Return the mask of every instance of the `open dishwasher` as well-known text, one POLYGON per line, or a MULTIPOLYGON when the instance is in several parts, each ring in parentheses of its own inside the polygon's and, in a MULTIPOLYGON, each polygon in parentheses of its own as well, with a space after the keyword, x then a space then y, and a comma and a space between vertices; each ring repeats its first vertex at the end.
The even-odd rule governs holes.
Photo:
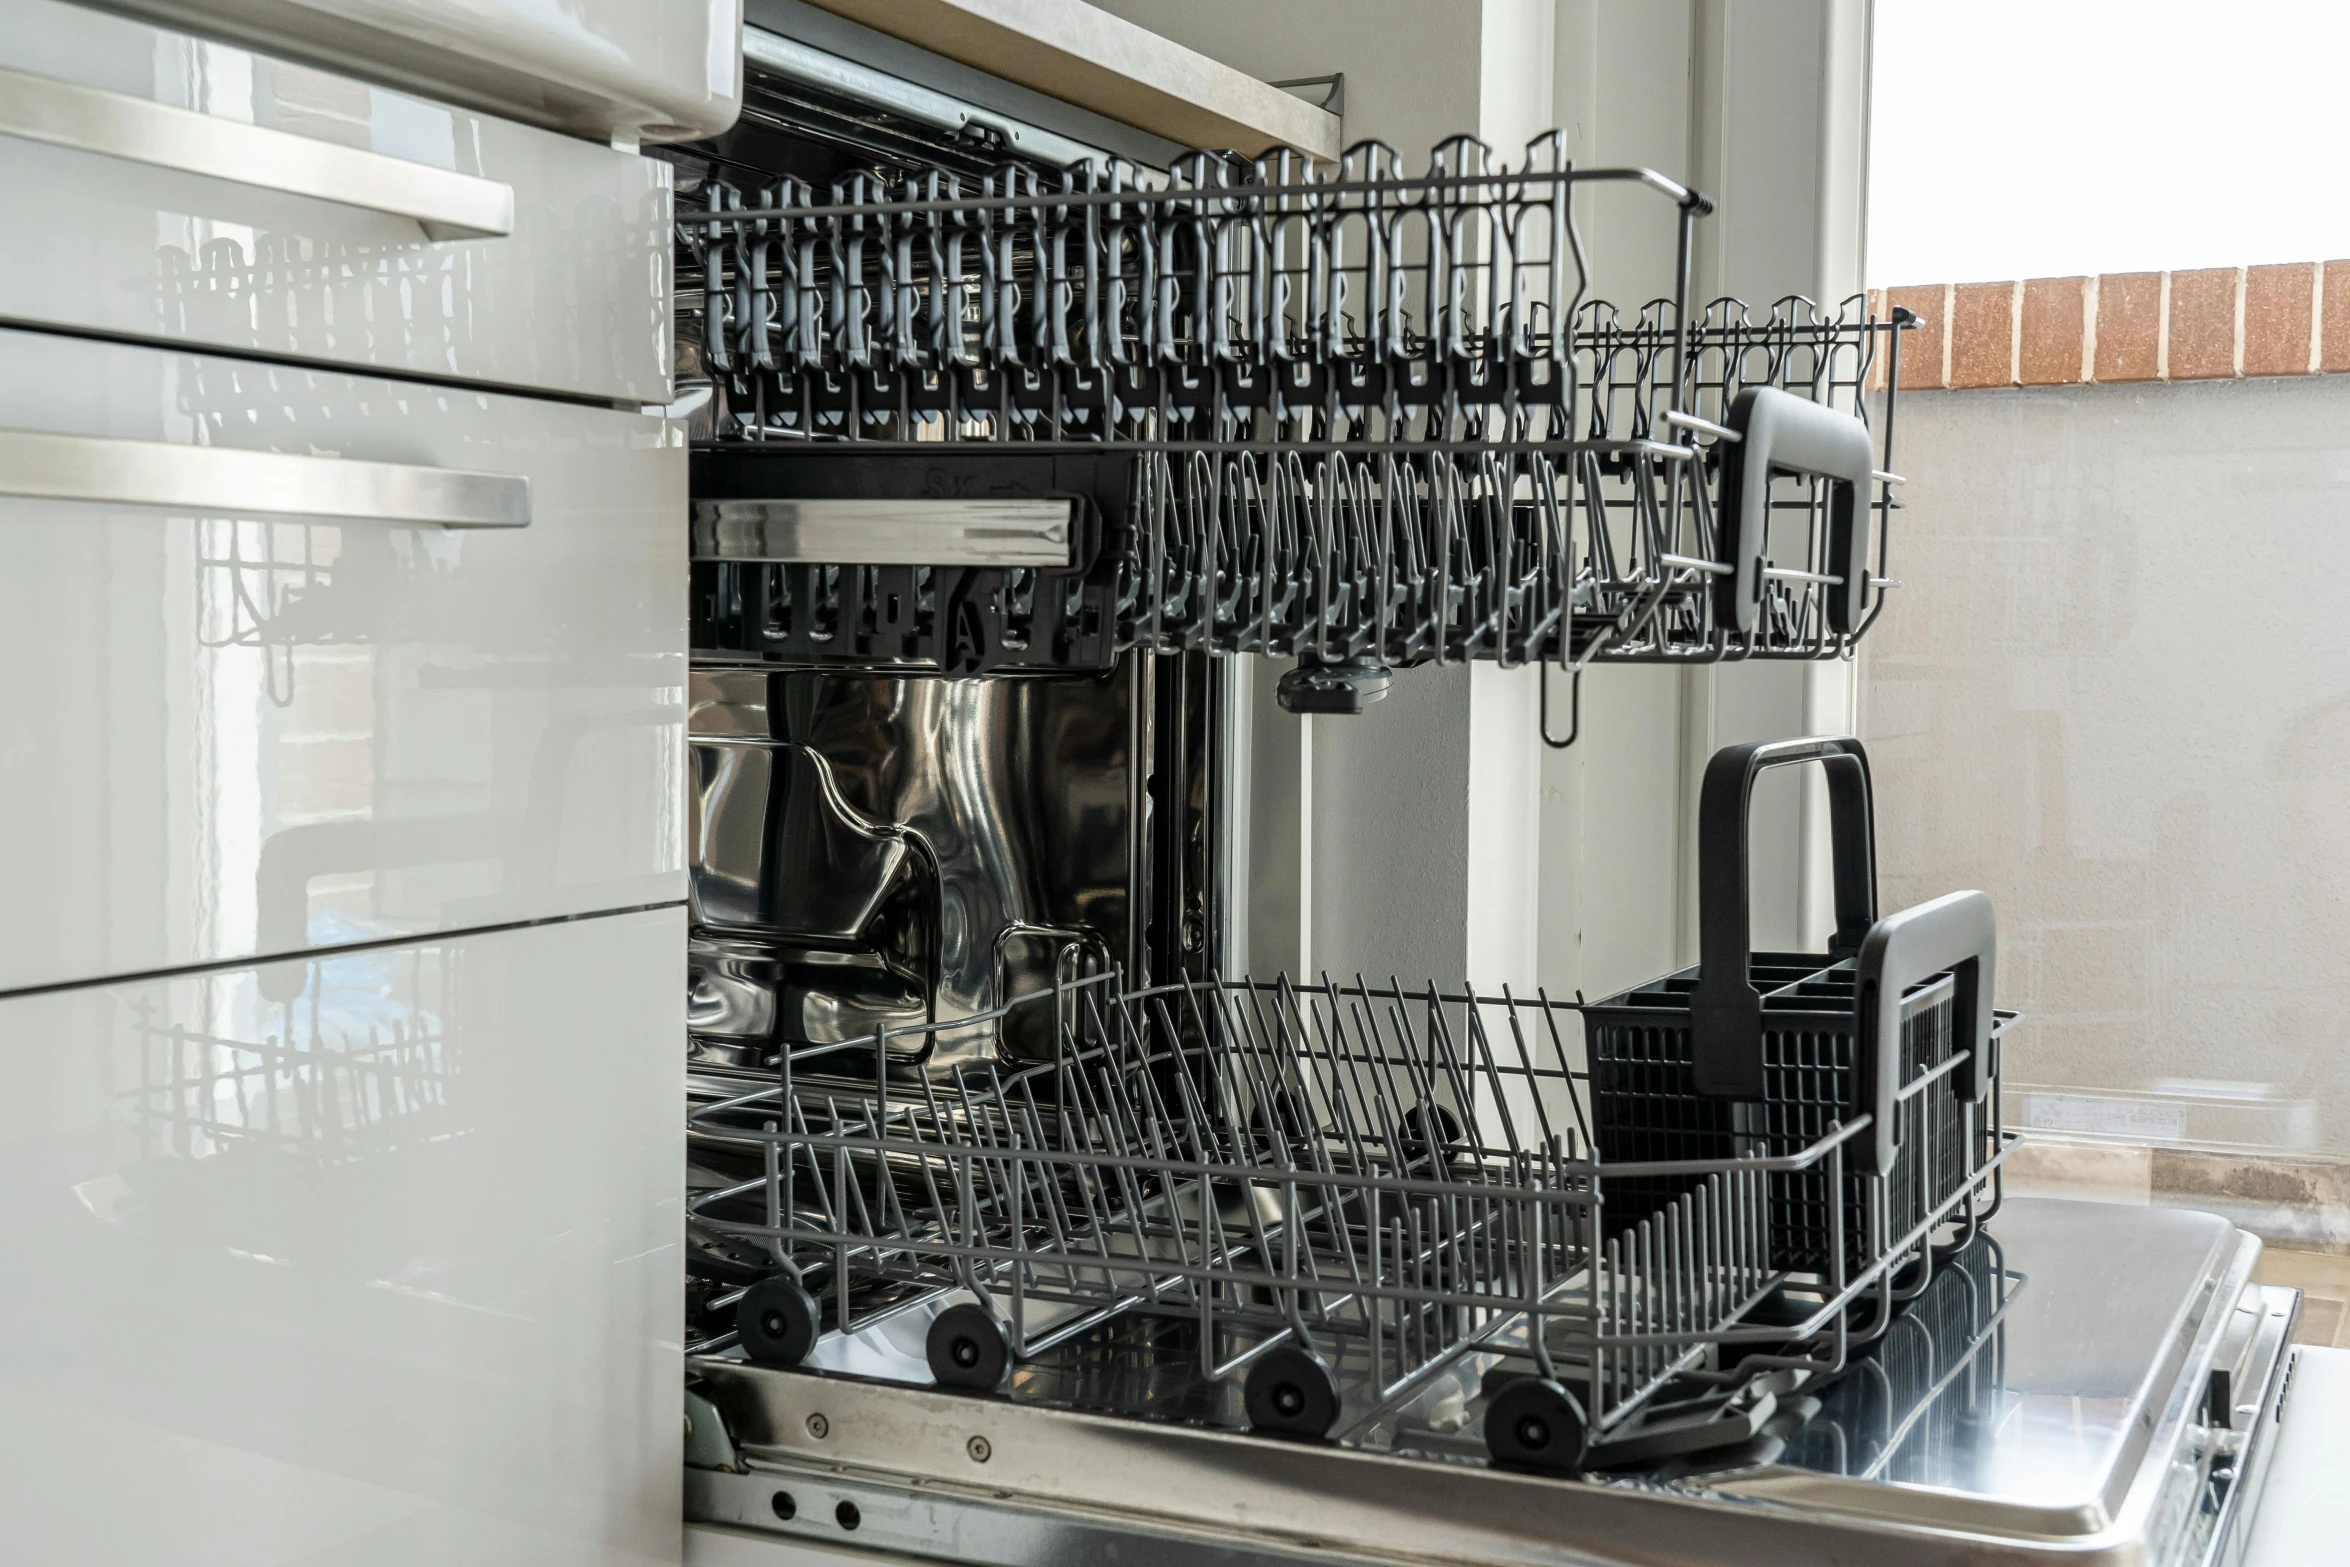
POLYGON ((1600 1002, 1349 975, 1238 975, 1226 940, 1231 655, 1295 659, 1279 701, 1295 714, 1359 714, 1425 663, 1532 664, 1570 689, 1593 663, 1838 658, 1882 609, 1893 511, 1890 395, 1900 322, 1792 298, 1763 311, 1690 299, 1690 254, 1707 198, 1647 169, 1576 169, 1554 134, 1510 160, 1461 137, 1415 161, 1371 143, 1330 162, 1184 154, 1158 167, 999 128, 927 90, 787 41, 753 38, 743 129, 679 152, 679 339, 694 393, 688 1488, 691 1550, 721 1562, 840 1544, 980 1563, 1388 1561, 2221 1561, 2240 1551, 2282 1389, 2295 1297, 2247 1282, 2258 1245, 2216 1218, 2002 1200, 1992 910, 1979 893, 1880 912, 1866 753, 1837 738, 1731 747, 1713 759, 1699 811, 1702 962, 1600 1002), (1758 774, 1818 765, 1833 815, 1836 934, 1819 953, 1754 951, 1746 905, 1748 809, 1758 774), (1677 261, 1647 302, 1593 300, 1577 202, 1602 183, 1645 195, 1677 261))

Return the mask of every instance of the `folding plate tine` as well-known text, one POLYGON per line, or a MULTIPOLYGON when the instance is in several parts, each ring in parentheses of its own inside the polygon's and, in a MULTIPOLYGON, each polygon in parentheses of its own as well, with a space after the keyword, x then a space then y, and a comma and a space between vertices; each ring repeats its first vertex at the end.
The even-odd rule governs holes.
MULTIPOLYGON (((1548 998, 1546 989, 1537 989, 1544 1011, 1547 1034, 1559 1079, 1566 1089, 1570 1105, 1574 1112, 1576 1124, 1587 1147, 1595 1147, 1583 1100, 1585 1095, 1577 1087, 1577 1082, 1564 1040, 1559 1031, 1558 1018, 1560 1013, 1569 1009, 1567 1003, 1554 1003, 1548 998)), ((1580 990, 1575 1014, 1580 1018, 1580 990)))
MULTIPOLYGON (((1665 1245, 1667 1261, 1664 1271, 1666 1279, 1666 1297, 1664 1303, 1664 1332, 1679 1334, 1687 1329, 1690 1306, 1688 1271, 1690 1207, 1686 1193, 1667 1210, 1665 1245)), ((1680 1345, 1665 1346, 1663 1354, 1667 1362, 1678 1358, 1680 1345)))
MULTIPOLYGON (((1055 1260, 1066 1291, 1073 1294, 1078 1291, 1079 1266, 1073 1245, 1065 1192, 1058 1173, 1063 1166, 1055 1161, 1034 1096, 1032 1077, 1024 1071, 999 1090, 1007 1099, 1007 1143, 1013 1149, 1024 1192, 1034 1192, 1033 1201, 1023 1202, 1040 1215, 1050 1241, 1041 1248, 1045 1256, 1055 1260), (1018 1089, 1018 1098, 1011 1098, 1011 1090, 1018 1089)), ((1041 1278, 1052 1263, 1031 1262, 1031 1266, 1041 1278)))
MULTIPOLYGON (((1213 1176, 1200 1178, 1197 1226, 1199 1241, 1195 1262, 1190 1247, 1184 1243, 1185 1221, 1177 1194, 1169 1190, 1170 1211, 1178 1241, 1178 1250, 1187 1266, 1195 1266, 1203 1272, 1229 1267, 1230 1249, 1225 1243, 1220 1212, 1214 1200, 1213 1176)), ((1194 1162, 1210 1170, 1230 1167, 1219 1151, 1201 1144, 1199 1128, 1206 1124, 1208 1111, 1188 1073, 1178 1070, 1173 1076, 1189 1122, 1193 1128, 1194 1162)), ((1202 1279, 1198 1302, 1201 1310, 1203 1371, 1214 1364, 1213 1334, 1218 1286, 1211 1280, 1202 1279)))
POLYGON ((1322 985, 1331 1002, 1332 1028, 1346 1038, 1346 1015, 1351 1014, 1354 1021, 1349 1059, 1359 1063, 1362 1075, 1367 1078, 1370 1091, 1368 1108, 1373 1108, 1389 1171, 1400 1174, 1402 1142, 1400 1110, 1392 1110, 1392 1072, 1369 1053, 1368 1044, 1378 1034, 1365 1020, 1367 1001, 1359 975, 1355 998, 1342 1013, 1339 993, 1325 972, 1322 985))
MULTIPOLYGON (((928 1200, 930 1223, 925 1228, 941 1224, 951 1209, 945 1196, 939 1189, 936 1171, 928 1145, 924 1143, 917 1128, 914 1132, 915 1156, 928 1200)), ((939 1159, 951 1167, 952 1149, 945 1135, 946 1118, 940 1108, 930 1074, 920 1073, 923 1095, 930 1114, 930 1124, 939 1139, 939 1159)))
POLYGON ((1001 1214, 1009 1211, 1011 1193, 1007 1184, 1011 1172, 999 1169, 992 1117, 984 1113, 985 1103, 974 1099, 963 1063, 956 1063, 952 1070, 959 1098, 962 1102, 964 1133, 971 1147, 973 1168, 986 1182, 985 1212, 1001 1214))
POLYGON ((1603 586, 1614 587, 1625 582, 1624 572, 1617 562, 1612 531, 1608 523, 1605 478, 1599 453, 1586 449, 1576 455, 1580 486, 1585 501, 1586 525, 1596 578, 1603 586))
MULTIPOLYGON (((1096 1111, 1099 1136, 1088 1140, 1103 1143, 1102 1151, 1122 1157, 1142 1157, 1145 1137, 1158 1157, 1158 1132, 1154 1119, 1137 1111, 1124 1090, 1127 1077, 1137 1074, 1148 1084, 1147 1065, 1135 1074, 1118 1058, 1116 1036, 1105 1031, 1105 1053, 1092 1063, 1101 1088, 1097 1094, 1091 1081, 1083 1084, 1080 1091, 1097 1105, 1105 1104, 1110 1108, 1096 1111)), ((1097 1171, 1093 1179, 1101 1185, 1103 1203, 1134 1241, 1139 1257, 1150 1255, 1145 1199, 1140 1173, 1129 1167, 1122 1166, 1097 1171), (1112 1202, 1108 1191, 1113 1182, 1122 1201, 1112 1202)), ((1158 1276, 1144 1271, 1145 1289, 1156 1293, 1158 1276)), ((1110 1004, 1123 1013, 1126 1004, 1114 999, 1110 1004)), ((1085 1000, 1089 1009, 1096 1004, 1091 994, 1085 1000)))
MULTIPOLYGON (((1638 1332, 1645 1336, 1655 1333, 1658 1326, 1658 1251, 1659 1227, 1656 1216, 1652 1215, 1639 1226, 1637 1244, 1639 1259, 1637 1267, 1640 1283, 1636 1305, 1638 1332)), ((1645 1385, 1656 1374, 1658 1350, 1654 1344, 1644 1344, 1639 1347, 1641 1384, 1645 1385)))
POLYGON ((1286 973, 1277 979, 1275 1012, 1277 1026, 1294 1027, 1304 1049, 1311 1050, 1318 1038, 1327 1068, 1326 1078, 1332 1101, 1333 1119, 1347 1143, 1354 1173, 1360 1174, 1372 1169, 1357 1104, 1364 1098, 1359 1064, 1337 1036, 1323 1028, 1320 1011, 1310 1013, 1301 1005, 1286 973), (1286 1004, 1290 1022, 1280 1023, 1282 1005, 1286 1004), (1348 1093, 1347 1079, 1354 1081, 1354 1092, 1348 1093))
MULTIPOLYGON (((1281 1187, 1288 1202, 1283 1214, 1282 1234, 1284 1241, 1280 1263, 1255 1199, 1254 1171, 1245 1162, 1235 1166, 1250 1238, 1258 1256, 1266 1260, 1268 1275, 1280 1281, 1274 1289, 1302 1345, 1307 1339, 1297 1297, 1302 1287, 1299 1275, 1297 1247, 1296 1196, 1294 1184, 1281 1187)), ((1211 1213, 1220 1239, 1223 1219, 1211 1183, 1204 1183, 1199 1197, 1204 1221, 1211 1213)), ((1235 1147, 1246 1147, 1240 1137, 1230 1139, 1235 1147)), ((1214 1255, 1222 1259, 1226 1254, 1220 1245, 1214 1255)))
POLYGON ((1608 1407, 1614 1402, 1616 1385, 1621 1376, 1619 1351, 1605 1343, 1609 1337, 1619 1332, 1623 1309, 1624 1270, 1623 1249, 1620 1237, 1609 1237, 1603 1242, 1606 1256, 1604 1279, 1595 1282, 1600 1305, 1594 1316, 1594 1341, 1592 1350, 1595 1403, 1602 1406, 1592 1412, 1594 1419, 1603 1418, 1608 1407))
MULTIPOLYGON (((1248 1027, 1248 1013, 1242 1012, 1242 1034, 1252 1054, 1262 1063, 1270 1053, 1274 1071, 1283 1078, 1294 1076, 1302 1102, 1297 1109, 1303 1124, 1291 1152, 1293 1167, 1301 1151, 1306 1166, 1326 1174, 1338 1173, 1321 1126, 1321 1115, 1314 1102, 1313 1077, 1309 1060, 1286 1033, 1261 1037, 1248 1027)), ((1353 1282, 1363 1283, 1361 1264, 1345 1214, 1341 1188, 1325 1182, 1316 1186, 1314 1207, 1322 1231, 1353 1282)))
POLYGON ((1071 1248, 1072 1229, 1066 1205, 1066 1194, 1055 1172, 1057 1167, 1049 1158, 1050 1144, 1044 1128, 1044 1120, 1034 1099, 1032 1076, 1022 1072, 1015 1081, 1021 1095, 1019 1105, 1026 1130, 1025 1146, 1029 1155, 1028 1163, 1037 1171, 1036 1185, 1040 1198, 1040 1207, 1052 1232, 1055 1248, 1067 1255, 1071 1248))
MULTIPOLYGON (((1178 1249, 1186 1265, 1205 1270, 1215 1267, 1221 1251, 1214 1248, 1206 1217, 1215 1207, 1214 1181, 1203 1176, 1196 1187, 1203 1217, 1200 1232, 1200 1250, 1195 1263, 1185 1240, 1180 1211, 1170 1212, 1178 1239, 1178 1249)), ((1191 1128, 1192 1162, 1209 1167, 1226 1162, 1201 1142, 1207 1112, 1194 1092, 1190 1074, 1178 1053, 1173 1074, 1187 1101, 1186 1119, 1191 1128)), ((1216 1036, 1198 1005, 1193 980, 1184 979, 1184 993, 1205 1048, 1212 1056, 1216 1036)), ((1158 1145, 1157 1123, 1166 1117, 1156 1087, 1145 1073, 1142 1084, 1152 1106, 1154 1147, 1158 1145)), ((1167 1192, 1171 1210, 1180 1208, 1171 1183, 1167 1192)), ((1170 1038, 1179 1039, 1181 1034, 1173 1032, 1169 1018, 1170 1038)), ((1220 1235, 1220 1214, 1215 1222, 1220 1235)))
MULTIPOLYGON (((1538 1145, 1548 1146, 1555 1140, 1539 1077, 1533 1072, 1525 1041, 1526 1028, 1521 1014, 1528 1004, 1517 997, 1507 984, 1502 989, 1509 1033, 1524 1071, 1519 1079, 1527 1091, 1533 1110, 1538 1145)), ((1515 1115, 1507 1109, 1507 1095, 1504 1090, 1511 1074, 1506 1073, 1492 1044, 1491 1032, 1480 1020, 1470 1035, 1488 1081, 1492 1083, 1497 1103, 1503 1106, 1503 1125, 1513 1159, 1522 1162, 1531 1150, 1529 1144, 1519 1138, 1515 1115)), ((1546 997, 1531 1003, 1547 1014, 1550 1010, 1546 997)), ((1573 1085, 1570 1079, 1564 1085, 1571 1097, 1573 1085)))
MULTIPOLYGON (((1094 1212, 1094 1189, 1098 1184, 1103 1215, 1095 1218, 1095 1231, 1104 1260, 1109 1259, 1107 1237, 1113 1225, 1132 1239, 1139 1259, 1152 1256, 1144 1182, 1140 1173, 1127 1165, 1110 1168, 1093 1168, 1085 1185, 1089 1212, 1094 1212), (1118 1198, 1110 1196, 1113 1183, 1118 1198)), ((1113 1061, 1103 1060, 1092 1063, 1102 1087, 1097 1097, 1114 1105, 1113 1116, 1120 1110, 1132 1112, 1120 1083, 1125 1074, 1113 1061)), ((1122 1157, 1144 1157, 1138 1136, 1108 1130, 1101 1150, 1122 1157)), ((1158 1294, 1161 1278, 1146 1268, 1138 1273, 1144 1293, 1158 1294)), ((1145 1124, 1131 1128, 1137 1135, 1149 1130, 1145 1124)), ((1156 1131, 1150 1131, 1151 1142, 1156 1143, 1156 1131)))
POLYGON ((1235 1006, 1240 1022, 1239 1033, 1258 1060, 1270 1059, 1278 1077, 1294 1080, 1301 1100, 1297 1110, 1304 1123, 1300 1130, 1300 1146, 1314 1169, 1333 1173, 1337 1170, 1322 1129, 1323 1113, 1317 1101, 1324 1096, 1317 1094, 1318 1081, 1310 1057, 1298 1039, 1286 1030, 1268 1032, 1260 1028, 1262 1014, 1235 1006))
MULTIPOLYGON (((1481 1153, 1485 1139, 1475 1111, 1475 1083, 1479 1059, 1483 1060, 1508 1151, 1515 1157, 1521 1150, 1501 1078, 1492 1068, 1491 1052, 1486 1047, 1483 1009, 1473 985, 1464 982, 1464 994, 1468 996, 1463 1020, 1469 1044, 1466 1066, 1463 1060, 1464 1053, 1453 1041, 1449 1024, 1438 1004, 1431 1002, 1429 1027, 1439 1046, 1448 1079, 1460 1103, 1465 1126, 1481 1153)), ((1502 1002, 1510 1011, 1514 1023, 1515 1005, 1505 985, 1502 1002)), ((1433 979, 1427 982, 1432 998, 1437 991, 1433 979)))
MULTIPOLYGON (((1426 1108, 1422 1125, 1428 1140, 1429 1179, 1449 1181, 1449 1160, 1443 1158, 1437 1143, 1438 1126, 1432 1113, 1438 1106, 1435 1075, 1426 1058, 1434 1053, 1419 1030, 1414 1029, 1405 1008, 1405 998, 1398 978, 1391 975, 1389 1016, 1401 1048, 1405 1076, 1412 1088, 1417 1106, 1426 1108)), ((1425 997, 1430 1016, 1434 1017, 1441 1004, 1436 986, 1431 982, 1425 997)), ((1474 1110, 1472 1106, 1462 1105, 1458 1112, 1465 1125, 1474 1110)))

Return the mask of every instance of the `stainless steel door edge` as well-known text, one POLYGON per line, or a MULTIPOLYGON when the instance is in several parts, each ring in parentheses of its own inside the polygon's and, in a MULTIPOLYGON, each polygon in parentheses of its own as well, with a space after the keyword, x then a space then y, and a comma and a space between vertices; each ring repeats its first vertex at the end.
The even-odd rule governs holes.
POLYGON ((972 1397, 870 1377, 895 1374, 872 1356, 839 1360, 857 1375, 788 1373, 724 1360, 693 1360, 690 1372, 733 1427, 743 1468, 783 1472, 844 1466, 878 1482, 942 1495, 983 1483, 996 1503, 1112 1513, 1144 1531, 1170 1524, 1383 1559, 1439 1548, 1448 1560, 1517 1565, 1580 1551, 1602 1560, 1721 1562, 2098 1563, 2192 1567, 2228 1562, 2257 1503, 2291 1311, 2247 1278, 2258 1244, 2209 1214, 2011 1198, 1986 1242, 2006 1287, 1993 1316, 1953 1314, 1940 1295, 1921 1296, 1872 1360, 1823 1392, 1824 1407, 1773 1464, 1686 1479, 1541 1479, 1436 1457, 1451 1450, 1400 1421, 1378 1447, 1267 1441, 1229 1429, 1081 1413, 1082 1398, 1032 1367, 1009 1398, 972 1397), (2209 1419, 2215 1365, 2231 1374, 2220 1421, 2209 1419), (986 1475, 974 1475, 971 1439, 987 1443, 986 1475))
POLYGON ((239 516, 261 514, 458 528, 520 528, 531 521, 530 483, 526 477, 407 464, 19 430, 0 430, 0 496, 165 508, 176 511, 239 516))
POLYGON ((516 200, 511 185, 329 142, 14 70, 0 69, 0 134, 60 146, 416 220, 434 240, 504 237, 513 233, 516 200))
MULTIPOLYGON (((1324 1560, 1437 1561, 1530 1567, 1545 1564, 1673 1560, 1776 1567, 1838 1559, 1975 1567, 2041 1562, 2060 1554, 2069 1565, 2142 1563, 2136 1540, 2112 1536, 2045 1542, 1828 1515, 1793 1506, 1677 1491, 1639 1482, 1575 1482, 1173 1425, 1124 1420, 984 1398, 758 1368, 739 1362, 694 1358, 687 1369, 735 1428, 745 1476, 690 1477, 688 1519, 790 1532, 788 1523, 758 1515, 774 1491, 812 1482, 912 1490, 928 1500, 929 1553, 954 1556, 977 1541, 1008 1538, 973 1509, 1011 1505, 1113 1521, 1128 1535, 1197 1532, 1240 1537, 1264 1552, 1315 1550, 1324 1560), (984 1466, 972 1457, 974 1437, 987 1444, 984 1466)), ((979 1560, 1045 1564, 1061 1557, 1004 1555, 979 1560)))
MULTIPOLYGON (((2203 1420, 2211 1367, 2261 1248, 2257 1238, 2223 1227, 2224 1242, 2215 1250, 2202 1284, 2187 1295, 2159 1354, 2128 1401, 2131 1415, 2099 1499, 2055 1505, 1921 1486, 1893 1486, 1775 1466, 1701 1485, 1714 1493, 1908 1526, 2000 1535, 2073 1558, 2077 1551, 2096 1561, 2098 1547, 2129 1553, 2116 1559, 2171 1562, 2203 1560, 2194 1513, 2214 1456, 2203 1420)), ((2108 1324, 2076 1323, 2078 1334, 2098 1335, 2108 1324)))
MULTIPOLYGON (((1306 1567, 1311 1564, 1426 1562, 1432 1557, 1419 1552, 1369 1554, 1346 1548, 1287 1548, 1259 1539, 1048 1506, 981 1491, 955 1494, 832 1466, 788 1466, 731 1474, 688 1468, 685 1479, 687 1519, 784 1536, 794 1541, 932 1556, 980 1567, 1091 1567, 1106 1561, 1145 1560, 1157 1567, 1306 1567)), ((1557 1561, 1598 1563, 1596 1558, 1561 1556, 1557 1561)))

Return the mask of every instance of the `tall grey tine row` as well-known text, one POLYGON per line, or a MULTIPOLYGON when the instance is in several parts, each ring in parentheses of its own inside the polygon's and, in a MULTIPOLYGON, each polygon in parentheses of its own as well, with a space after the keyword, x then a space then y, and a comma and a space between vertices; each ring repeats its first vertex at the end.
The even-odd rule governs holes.
MULTIPOLYGON (((1120 164, 1049 174, 1013 167, 970 182, 936 171, 889 189, 857 175, 822 196, 787 180, 747 203, 716 184, 684 227, 705 258, 706 355, 745 431, 862 441, 1072 440, 1174 459, 1139 465, 1138 487, 1180 526, 1129 530, 1123 646, 1259 647, 1336 658, 1552 660, 1573 672, 1589 661, 1830 656, 1856 636, 1828 628, 1820 526, 1771 569, 1760 623, 1740 633, 1715 624, 1710 582, 1725 573, 1707 504, 1729 400, 1747 384, 1786 386, 1857 412, 1878 332, 1849 307, 1833 320, 1792 299, 1759 323, 1729 303, 1685 319, 1688 236, 1703 199, 1637 170, 1573 170, 1549 137, 1512 173, 1465 138, 1435 149, 1426 176, 1407 178, 1393 149, 1364 143, 1332 170, 1282 150, 1255 161, 1188 158, 1156 189, 1120 164), (1575 182, 1627 177, 1676 197, 1682 223, 1673 294, 1627 316, 1590 300, 1569 194, 1575 182), (1403 560, 1375 530, 1349 530, 1366 494, 1416 514, 1417 560, 1403 560), (1203 583, 1250 582, 1289 614, 1217 613, 1203 583)), ((1816 483, 1781 509, 1822 506, 1816 483)), ((1875 501, 1880 539, 1892 505, 1883 487, 1875 501)))

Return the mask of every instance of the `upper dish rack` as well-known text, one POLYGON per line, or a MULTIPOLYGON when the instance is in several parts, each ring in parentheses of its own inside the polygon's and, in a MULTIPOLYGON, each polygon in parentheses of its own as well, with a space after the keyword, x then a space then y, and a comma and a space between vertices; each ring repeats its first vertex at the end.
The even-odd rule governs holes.
POLYGON ((934 169, 890 185, 861 173, 820 194, 791 178, 748 192, 714 181, 681 225, 683 295, 700 299, 696 351, 712 383, 715 442, 696 457, 697 647, 736 656, 948 667, 1099 667, 1126 649, 1260 651, 1347 671, 1484 657, 1504 663, 1838 656, 1880 608, 1890 496, 1890 403, 1872 434, 1866 394, 1898 351, 1895 321, 1789 297, 1760 318, 1732 300, 1688 307, 1693 230, 1707 199, 1646 169, 1573 169, 1551 132, 1512 170, 1467 137, 1444 142, 1415 177, 1390 147, 1363 143, 1332 167, 1283 150, 1252 162, 1195 154, 1159 180, 1123 164, 1006 169, 970 182, 934 169), (1678 242, 1669 293, 1634 311, 1592 299, 1577 209, 1601 185, 1627 186, 1671 204, 1678 242), (975 496, 1065 501, 1058 533, 991 556, 967 510, 975 496), (878 550, 825 507, 892 502, 893 542, 878 550))

